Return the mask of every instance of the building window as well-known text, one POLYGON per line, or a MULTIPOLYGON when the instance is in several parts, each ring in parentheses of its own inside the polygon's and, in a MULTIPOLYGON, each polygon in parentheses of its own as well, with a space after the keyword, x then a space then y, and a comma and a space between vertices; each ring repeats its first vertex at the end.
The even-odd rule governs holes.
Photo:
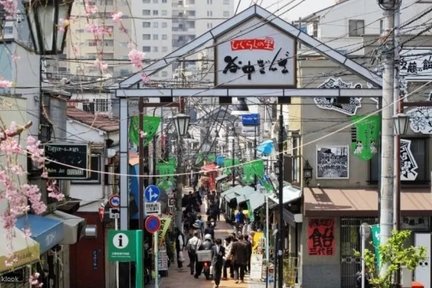
POLYGON ((161 3, 167 3, 167 0, 162 0, 161 3))
POLYGON ((162 46, 161 50, 163 53, 168 52, 168 47, 166 46, 162 46))
POLYGON ((95 111, 98 112, 106 112, 108 111, 109 103, 108 99, 95 99, 95 111))
POLYGON ((149 34, 143 34, 142 36, 143 40, 150 40, 151 39, 151 35, 149 34))
POLYGON ((159 23, 157 22, 153 22, 153 26, 152 24, 153 28, 158 28, 159 24, 158 26, 159 23))
POLYGON ((154 46, 153 48, 153 52, 159 52, 158 46, 154 46))
POLYGON ((151 22, 143 22, 142 24, 143 28, 150 28, 151 26, 151 22))
POLYGON ((161 15, 163 16, 167 16, 168 15, 168 11, 166 10, 161 10, 161 15))
POLYGON ((146 9, 145 9, 143 10, 142 11, 142 15, 145 16, 150 16, 150 10, 146 9))
POLYGON ((213 15, 212 11, 207 11, 207 15, 208 17, 212 17, 213 15))
POLYGON ((195 17, 196 15, 196 11, 194 10, 188 10, 187 12, 187 16, 191 17, 195 17))
POLYGON ((349 20, 349 36, 351 37, 355 37, 362 36, 365 34, 364 31, 364 20, 349 20))
POLYGON ((162 34, 161 36, 162 40, 167 40, 168 39, 167 34, 162 34))
POLYGON ((230 0, 223 0, 223 4, 226 5, 230 5, 230 0))
POLYGON ((156 4, 158 3, 158 0, 153 0, 153 3, 156 4))
POLYGON ((159 36, 158 38, 159 35, 157 34, 153 34, 152 37, 153 40, 159 40, 159 36))
POLYGON ((212 29, 213 28, 213 24, 211 23, 207 23, 207 29, 212 29))
POLYGON ((144 0, 142 1, 145 5, 146 4, 150 3, 150 0, 144 0))
POLYGON ((162 28, 167 28, 168 25, 167 22, 162 22, 161 25, 162 28))
POLYGON ((189 5, 194 5, 195 4, 195 0, 186 0, 186 4, 189 5))
POLYGON ((213 0, 207 0, 207 4, 212 5, 213 4, 213 0))
POLYGON ((151 52, 151 47, 149 46, 143 46, 142 49, 143 52, 151 52))
POLYGON ((158 12, 160 11, 156 10, 153 10, 153 16, 156 16, 160 14, 158 12))
MULTIPOLYGON (((418 167, 415 171, 417 172, 417 178, 413 181, 402 181, 402 184, 424 184, 430 182, 430 172, 427 159, 429 159, 428 146, 428 138, 409 138, 401 137, 411 141, 411 151, 414 158, 416 162, 418 167)), ((374 157, 370 161, 370 177, 371 175, 370 183, 378 183, 379 179, 380 161, 380 156, 377 152, 374 157)))

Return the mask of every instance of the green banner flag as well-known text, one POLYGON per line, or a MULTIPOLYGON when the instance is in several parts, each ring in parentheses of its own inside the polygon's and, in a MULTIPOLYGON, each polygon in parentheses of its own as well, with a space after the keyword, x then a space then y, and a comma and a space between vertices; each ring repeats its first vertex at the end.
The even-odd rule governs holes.
POLYGON ((250 184, 254 182, 256 176, 258 179, 263 177, 264 173, 264 163, 262 159, 258 159, 260 160, 255 160, 251 162, 247 163, 243 165, 243 176, 242 180, 247 184, 250 184))
POLYGON ((356 115, 351 117, 352 121, 355 126, 355 137, 352 138, 352 142, 351 146, 353 151, 353 154, 363 160, 370 160, 377 152, 377 150, 380 132, 380 116, 376 115, 366 116, 360 116, 356 115))
POLYGON ((229 175, 231 174, 232 169, 231 167, 239 164, 239 160, 237 159, 224 159, 224 174, 229 175))
MULTIPOLYGON (((152 140, 154 136, 157 132, 160 122, 160 117, 154 116, 144 116, 143 121, 143 127, 142 131, 147 134, 146 135, 144 139, 144 145, 146 146, 152 140)), ((139 123, 139 116, 130 116, 129 138, 131 142, 131 143, 138 146, 140 134, 139 123)))
POLYGON ((160 177, 157 182, 157 186, 166 191, 174 186, 174 175, 176 171, 176 160, 173 158, 171 158, 167 161, 157 163, 156 168, 157 172, 160 176, 160 177), (166 176, 163 175, 168 175, 166 176))
POLYGON ((381 260, 380 249, 379 250, 380 244, 380 228, 379 224, 375 224, 370 226, 371 230, 372 243, 374 247, 376 266, 379 270, 381 264, 381 260))

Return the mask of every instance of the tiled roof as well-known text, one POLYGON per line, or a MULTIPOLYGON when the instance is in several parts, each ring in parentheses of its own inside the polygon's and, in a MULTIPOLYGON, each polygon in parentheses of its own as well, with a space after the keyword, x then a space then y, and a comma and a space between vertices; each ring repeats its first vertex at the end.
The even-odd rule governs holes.
POLYGON ((106 132, 114 132, 119 130, 119 120, 116 118, 111 118, 105 115, 101 114, 95 114, 78 109, 74 107, 67 107, 67 117, 69 118, 85 124, 92 127, 102 130, 106 132))

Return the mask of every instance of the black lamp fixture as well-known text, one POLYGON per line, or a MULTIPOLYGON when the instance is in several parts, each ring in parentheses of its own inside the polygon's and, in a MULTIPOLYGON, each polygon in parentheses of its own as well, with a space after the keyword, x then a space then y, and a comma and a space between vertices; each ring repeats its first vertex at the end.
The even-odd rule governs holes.
POLYGON ((408 129, 409 119, 409 118, 406 114, 400 113, 397 114, 393 116, 394 128, 395 135, 402 135, 406 133, 408 129))
POLYGON ((381 9, 386 10, 394 10, 399 6, 401 1, 399 0, 378 0, 377 2, 381 9))
POLYGON ((246 102, 246 98, 240 98, 239 96, 238 100, 238 104, 236 104, 232 112, 230 113, 233 115, 242 115, 247 114, 249 113, 249 109, 247 104, 246 102))
POLYGON ((183 136, 186 135, 187 132, 189 127, 190 120, 190 116, 185 114, 180 114, 182 113, 178 114, 173 117, 176 130, 179 136, 183 136))
POLYGON ((65 43, 65 39, 67 34, 68 24, 67 22, 70 16, 72 7, 74 0, 24 0, 23 2, 25 6, 31 32, 33 42, 36 53, 42 55, 54 55, 62 53, 65 43))
POLYGON ((310 165, 308 160, 306 160, 306 161, 303 168, 303 178, 305 182, 306 186, 308 186, 310 181, 312 178, 313 169, 311 165, 310 165))

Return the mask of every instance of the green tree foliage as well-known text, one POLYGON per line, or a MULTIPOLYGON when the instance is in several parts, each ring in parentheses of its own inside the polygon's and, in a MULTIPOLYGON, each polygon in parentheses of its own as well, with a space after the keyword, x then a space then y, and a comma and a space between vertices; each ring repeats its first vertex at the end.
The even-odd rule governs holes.
MULTIPOLYGON (((369 281, 373 288, 386 288, 391 287, 393 276, 399 267, 405 267, 410 270, 414 270, 418 266, 419 262, 426 258, 426 252, 425 247, 416 247, 411 245, 407 245, 407 240, 410 237, 411 231, 405 230, 394 231, 389 239, 386 243, 382 243, 379 247, 379 251, 381 256, 381 267, 385 264, 388 268, 384 275, 380 275, 379 267, 377 267, 375 253, 369 249, 365 249, 365 265, 368 272, 369 281)), ((361 257, 361 253, 359 251, 355 251, 356 257, 361 257)))

